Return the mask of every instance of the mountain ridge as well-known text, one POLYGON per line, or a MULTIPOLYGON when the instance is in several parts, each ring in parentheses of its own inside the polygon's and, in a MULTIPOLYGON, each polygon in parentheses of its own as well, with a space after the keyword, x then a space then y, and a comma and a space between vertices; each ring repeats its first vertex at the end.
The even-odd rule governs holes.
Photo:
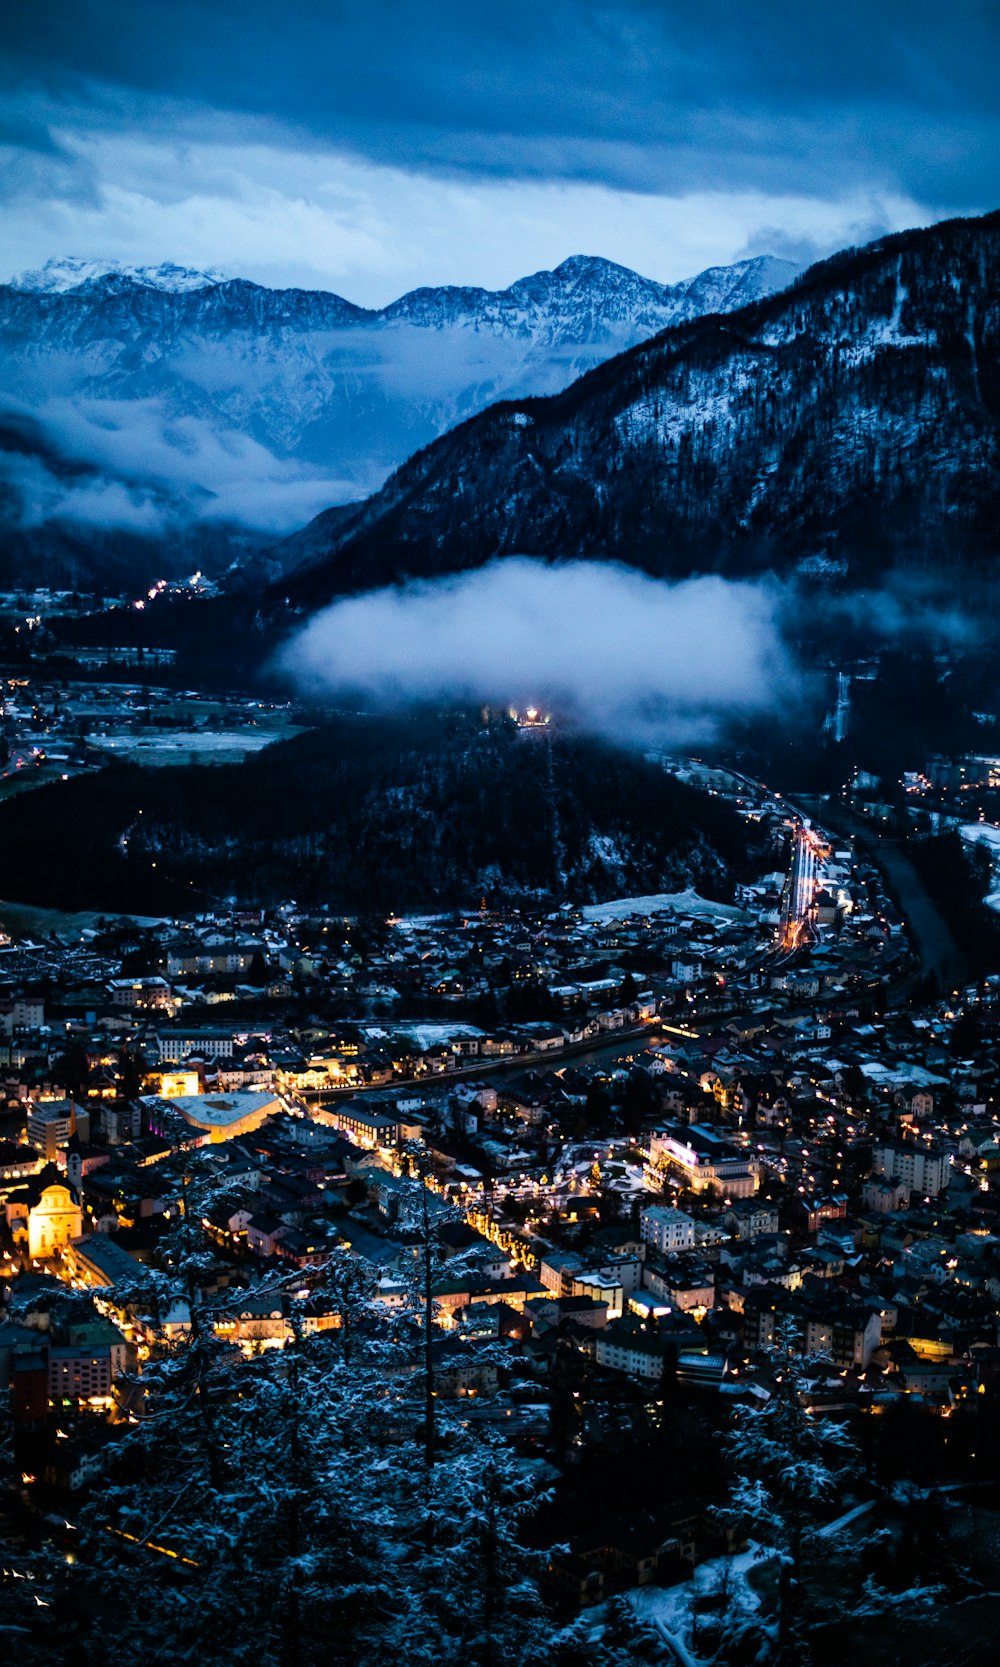
POLYGON ((33 457, 23 443, 0 449, 0 576, 17 585, 28 567, 35 582, 90 587, 122 582, 105 561, 108 534, 143 542, 137 582, 171 570, 171 549, 196 526, 205 569, 218 577, 240 558, 241 528, 273 540, 309 522, 320 508, 367 497, 412 452, 498 396, 552 392, 616 350, 708 305, 730 306, 794 271, 764 256, 700 274, 671 289, 600 258, 578 256, 498 292, 451 287, 413 291, 381 310, 366 310, 329 291, 280 290, 176 267, 96 270, 99 263, 71 260, 35 276, 43 290, 0 285, 0 420, 23 433, 32 423, 42 440, 33 457), (94 543, 93 571, 88 573, 87 539, 94 543))
POLYGON ((285 546, 285 562, 306 564, 274 594, 307 609, 346 592, 471 568, 506 554, 619 559, 666 577, 708 570, 742 575, 821 559, 846 574, 941 561, 995 561, 998 549, 994 507, 998 496, 1000 213, 892 235, 817 263, 783 290, 734 312, 681 323, 603 363, 551 398, 499 402, 414 455, 330 539, 321 517, 285 546))
POLYGON ((651 304, 681 313, 701 304, 701 297, 715 286, 713 298, 724 302, 736 291, 786 286, 801 269, 795 263, 766 254, 711 267, 671 284, 651 279, 605 256, 570 255, 552 269, 542 268, 496 290, 480 285, 422 285, 408 291, 381 307, 365 307, 330 289, 267 285, 218 271, 188 268, 172 262, 136 266, 114 260, 101 261, 72 256, 51 258, 41 268, 17 274, 1 287, 26 295, 65 296, 85 291, 87 299, 101 292, 120 293, 132 288, 185 296, 209 289, 260 291, 276 298, 299 297, 329 298, 337 312, 346 309, 359 320, 370 323, 412 318, 450 301, 456 311, 474 312, 511 299, 522 302, 544 301, 556 288, 585 285, 609 295, 622 291, 643 294, 651 304))
POLYGON ((0 289, 0 423, 23 434, 31 424, 41 439, 34 456, 23 441, 0 450, 0 581, 117 589, 133 561, 138 584, 174 572, 170 564, 195 527, 202 568, 220 578, 240 556, 240 527, 270 541, 308 522, 325 505, 363 499, 416 449, 502 393, 551 392, 622 346, 706 305, 730 305, 793 272, 766 257, 708 270, 670 289, 599 257, 571 257, 553 272, 534 273, 501 292, 455 287, 416 289, 381 310, 357 307, 333 292, 271 289, 219 273, 66 260, 0 289), (119 540, 125 558, 108 565, 108 537, 119 540))
POLYGON ((9 280, 8 287, 24 293, 37 294, 61 294, 111 278, 170 293, 180 293, 225 282, 225 275, 215 270, 205 271, 184 267, 172 262, 135 266, 115 260, 94 260, 76 256, 52 257, 40 268, 19 273, 9 280))

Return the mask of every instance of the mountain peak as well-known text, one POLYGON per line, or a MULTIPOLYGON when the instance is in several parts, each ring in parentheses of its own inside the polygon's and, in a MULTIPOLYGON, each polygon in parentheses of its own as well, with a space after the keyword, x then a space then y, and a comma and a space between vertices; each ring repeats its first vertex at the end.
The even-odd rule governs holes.
MULTIPOLYGON (((303 532, 296 547, 308 565, 274 593, 308 607, 337 595, 467 570, 510 554, 565 560, 620 560, 669 579, 707 571, 741 578, 772 570, 789 575, 819 556, 846 576, 917 567, 923 574, 989 573, 1000 555, 993 514, 1000 478, 996 442, 996 391, 988 377, 1000 344, 995 298, 1000 282, 1000 215, 904 232, 814 266, 789 289, 767 293, 774 277, 794 278, 796 269, 766 257, 704 272, 668 293, 681 329, 660 328, 524 412, 510 396, 414 455, 348 522, 303 532)), ((598 293, 603 318, 613 315, 616 290, 598 293)), ((582 285, 564 311, 586 315, 582 285)))
POLYGON ((214 286, 227 280, 225 275, 215 270, 202 271, 167 262, 156 265, 131 266, 116 260, 90 260, 83 257, 70 256, 48 260, 40 269, 23 272, 11 280, 11 287, 24 292, 58 294, 81 288, 86 285, 109 279, 125 280, 138 286, 170 293, 182 293, 214 286))
POLYGON ((563 260, 553 271, 553 275, 562 278, 575 279, 581 277, 599 277, 626 274, 630 277, 639 276, 634 270, 604 257, 594 255, 574 254, 563 260))
MULTIPOLYGON (((468 286, 424 287, 382 308, 360 308, 327 289, 278 288, 177 265, 141 266, 75 257, 56 260, 0 289, 0 385, 37 419, 37 435, 0 450, 0 576, 21 527, 72 525, 72 535, 54 532, 48 572, 80 588, 73 542, 81 525, 96 527, 93 572, 110 573, 99 539, 105 510, 126 528, 162 525, 175 560, 178 529, 226 523, 283 534, 308 523, 323 506, 368 498, 407 457, 492 402, 554 395, 610 357, 708 309, 720 312, 757 296, 725 284, 723 271, 704 295, 654 281, 601 255, 575 253, 555 268, 521 278, 502 291, 468 286), (53 387, 86 410, 71 439, 62 425, 49 434, 45 390, 53 387), (131 408, 147 440, 148 475, 124 413, 131 408), (16 459, 27 450, 40 461, 33 472, 16 459), (107 400, 107 426, 98 414, 107 400), (70 462, 85 472, 70 477, 70 462)), ((36 561, 25 545, 24 567, 36 561)))

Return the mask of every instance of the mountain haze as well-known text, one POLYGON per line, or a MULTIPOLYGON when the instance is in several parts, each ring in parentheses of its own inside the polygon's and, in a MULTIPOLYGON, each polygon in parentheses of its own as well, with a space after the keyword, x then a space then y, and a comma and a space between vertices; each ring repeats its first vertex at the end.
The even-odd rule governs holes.
POLYGON ((711 315, 680 324, 604 364, 552 398, 499 403, 411 458, 368 503, 330 525, 321 517, 289 544, 305 566, 275 592, 306 609, 351 591, 473 568, 506 554, 617 559, 667 577, 709 571, 741 576, 766 570, 824 572, 867 583, 888 568, 994 571, 1000 536, 996 513, 1000 484, 1000 213, 899 234, 810 267, 792 286, 725 316, 711 315))
POLYGON ((0 583, 117 584, 162 570, 182 573, 189 560, 217 573, 245 561, 247 539, 262 533, 270 543, 328 506, 371 494, 410 453, 498 398, 554 393, 615 352, 705 310, 732 310, 792 279, 795 267, 765 256, 712 270, 672 287, 656 283, 607 260, 578 256, 498 291, 450 287, 418 289, 379 310, 364 309, 328 291, 278 290, 173 265, 135 268, 70 258, 0 288, 0 583))

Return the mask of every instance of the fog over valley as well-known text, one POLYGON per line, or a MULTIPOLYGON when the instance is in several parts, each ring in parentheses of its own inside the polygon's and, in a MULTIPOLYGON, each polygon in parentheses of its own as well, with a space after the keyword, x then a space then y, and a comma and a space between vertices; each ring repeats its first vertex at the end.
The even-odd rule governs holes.
POLYGON ((57 261, 0 289, 0 428, 16 438, 0 444, 1 525, 28 530, 52 523, 125 529, 164 537, 164 561, 170 563, 169 535, 193 524, 226 523, 276 536, 294 531, 327 507, 367 496, 413 451, 496 399, 555 393, 610 356, 677 322, 715 310, 730 311, 791 281, 798 268, 793 262, 760 257, 705 271, 677 285, 660 285, 610 261, 576 256, 500 291, 449 286, 416 290, 379 311, 359 307, 328 291, 277 290, 169 265, 131 269, 101 262, 57 261))
POLYGON ((771 582, 731 582, 709 575, 670 585, 615 563, 547 563, 513 556, 472 573, 378 591, 340 601, 317 614, 284 648, 280 664, 300 689, 318 696, 359 699, 385 707, 432 701, 552 702, 580 724, 625 742, 706 738, 718 718, 777 708, 791 697, 799 681, 780 634, 781 589, 771 582))

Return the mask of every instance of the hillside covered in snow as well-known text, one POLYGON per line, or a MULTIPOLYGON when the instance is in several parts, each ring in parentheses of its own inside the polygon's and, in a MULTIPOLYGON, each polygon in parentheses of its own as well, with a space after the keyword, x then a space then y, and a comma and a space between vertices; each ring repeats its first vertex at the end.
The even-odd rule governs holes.
POLYGON ((679 325, 599 367, 550 400, 502 401, 410 459, 367 504, 335 521, 321 518, 291 543, 304 569, 276 592, 302 608, 387 583, 466 570, 506 555, 620 560, 665 577, 708 571, 742 577, 768 571, 841 578, 847 586, 874 584, 890 569, 940 576, 993 573, 1000 546, 996 508, 1000 488, 1000 213, 891 236, 813 266, 790 287, 726 315, 713 314, 679 325))
POLYGON ((615 353, 709 310, 730 311, 792 280, 796 268, 765 256, 710 270, 677 285, 661 285, 602 258, 574 257, 498 292, 449 286, 416 290, 381 309, 366 309, 328 291, 278 290, 173 265, 132 268, 78 259, 59 260, 0 288, 0 584, 39 582, 83 588, 116 587, 199 566, 214 573, 245 565, 248 546, 299 528, 324 508, 370 495, 414 451, 499 398, 552 394, 615 353))

